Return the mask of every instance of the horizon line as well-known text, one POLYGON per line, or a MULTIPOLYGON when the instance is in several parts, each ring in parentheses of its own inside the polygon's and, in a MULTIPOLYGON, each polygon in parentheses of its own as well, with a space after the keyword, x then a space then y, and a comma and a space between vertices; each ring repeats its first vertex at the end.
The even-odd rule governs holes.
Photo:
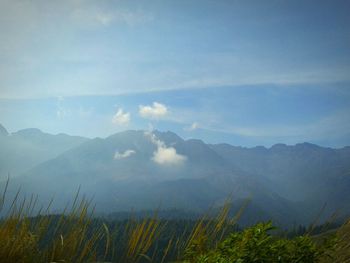
POLYGON ((319 148, 339 150, 344 149, 350 147, 350 145, 345 145, 341 147, 337 147, 323 146, 318 144, 312 143, 306 141, 293 144, 289 144, 281 142, 277 142, 272 144, 271 146, 259 145, 252 146, 234 145, 230 143, 226 142, 212 143, 207 142, 204 140, 196 138, 184 138, 176 133, 170 130, 162 131, 158 129, 155 129, 151 131, 146 129, 128 129, 111 134, 105 137, 95 136, 97 137, 90 137, 79 135, 73 135, 61 132, 62 133, 55 133, 57 134, 46 132, 38 128, 30 127, 32 128, 24 128, 13 132, 9 132, 0 122, 0 126, 2 126, 8 132, 7 136, 11 136, 19 132, 27 130, 36 130, 44 134, 52 135, 53 136, 64 135, 72 137, 79 137, 87 139, 87 140, 102 139, 104 140, 114 135, 129 132, 156 132, 165 133, 169 132, 174 134, 180 138, 185 141, 196 140, 202 141, 205 145, 223 145, 221 144, 228 145, 234 147, 238 147, 247 149, 262 148, 269 150, 274 147, 280 145, 288 147, 293 147, 304 144, 307 144, 319 147, 319 148))

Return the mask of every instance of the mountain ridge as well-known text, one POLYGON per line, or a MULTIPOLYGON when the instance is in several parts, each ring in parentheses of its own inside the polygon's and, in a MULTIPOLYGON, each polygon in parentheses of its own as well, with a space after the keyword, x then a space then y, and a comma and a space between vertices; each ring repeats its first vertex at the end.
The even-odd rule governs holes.
MULTIPOLYGON (((343 205, 345 212, 350 212, 350 207, 345 203, 350 201, 350 196, 346 191, 350 186, 350 161, 350 146, 339 149, 327 148, 308 143, 302 143, 291 146, 280 144, 268 148, 259 146, 250 148, 233 146, 229 144, 209 144, 197 139, 183 139, 172 131, 163 132, 159 131, 130 130, 116 133, 104 138, 87 139, 68 148, 49 159, 45 160, 25 171, 11 182, 14 188, 22 186, 26 194, 36 193, 48 200, 54 192, 59 194, 62 200, 61 205, 57 205, 57 209, 71 198, 80 184, 83 192, 95 196, 96 203, 101 212, 111 212, 124 211, 133 207, 138 210, 156 209, 161 199, 165 209, 184 208, 191 210, 204 210, 212 205, 220 206, 230 194, 234 194, 234 201, 252 197, 256 212, 271 216, 283 223, 292 224, 293 220, 299 222, 310 222, 313 216, 318 213, 325 201, 329 203, 325 216, 343 205), (175 162, 160 162, 155 158, 164 153, 166 158, 174 158, 175 162)), ((34 142, 37 131, 30 130, 27 135, 32 133, 34 142)), ((49 140, 56 138, 48 136, 49 140)), ((0 140, 0 145, 4 140, 0 140)))

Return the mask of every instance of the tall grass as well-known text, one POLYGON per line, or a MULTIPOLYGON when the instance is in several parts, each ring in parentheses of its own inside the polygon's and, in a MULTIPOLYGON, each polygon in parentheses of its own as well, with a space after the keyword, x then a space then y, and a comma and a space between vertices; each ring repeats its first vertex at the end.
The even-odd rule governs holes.
MULTIPOLYGON (((11 205, 0 224, 0 262, 45 262, 89 262, 97 259, 96 254, 97 245, 101 242, 104 236, 103 228, 95 229, 92 234, 88 232, 92 222, 92 213, 88 213, 90 203, 83 198, 78 202, 78 193, 72 206, 67 213, 67 207, 60 217, 49 215, 49 209, 52 201, 44 211, 40 209, 35 216, 32 215, 35 207, 36 199, 32 198, 19 200, 19 191, 18 191, 11 205)), ((7 183, 1 200, 0 213, 3 208, 8 182, 7 183)))
MULTIPOLYGON (((191 229, 186 229, 182 235, 172 234, 166 241, 166 245, 158 248, 160 237, 167 227, 167 223, 158 219, 156 213, 150 217, 142 219, 135 219, 131 218, 123 225, 110 229, 107 223, 92 218, 94 209, 91 205, 91 200, 79 198, 79 190, 71 206, 67 206, 60 215, 50 215, 51 201, 46 209, 41 209, 35 214, 33 213, 38 199, 32 196, 28 199, 24 198, 20 200, 18 191, 4 217, 0 221, 0 262, 21 262, 25 263, 34 262, 70 262, 74 263, 87 262, 131 262, 167 262, 171 259, 180 259, 184 256, 188 248, 198 245, 204 240, 207 246, 209 240, 221 241, 227 224, 232 224, 228 219, 229 201, 214 220, 206 216, 199 220, 191 229)), ((8 184, 8 180, 0 200, 0 213, 4 214, 3 210, 8 184)))
POLYGON ((106 223, 96 223, 93 218, 93 208, 90 201, 79 197, 79 190, 71 206, 65 208, 61 215, 50 215, 51 201, 46 209, 41 209, 33 215, 37 199, 32 196, 28 199, 24 198, 20 199, 20 191, 18 191, 7 211, 3 211, 8 187, 8 180, 0 200, 0 214, 5 214, 0 221, 0 262, 15 263, 65 262, 70 262, 74 263, 104 261, 107 257, 112 262, 138 262, 143 260, 152 261, 151 255, 146 255, 160 236, 160 222, 156 217, 139 220, 130 220, 122 230, 118 229, 110 230, 106 223), (101 251, 102 246, 104 252, 101 256, 97 251, 101 251))
MULTIPOLYGON (((37 197, 21 198, 18 190, 7 211, 3 211, 8 185, 8 180, 0 200, 0 214, 6 214, 0 221, 0 263, 19 263, 64 262, 76 263, 85 262, 118 262, 122 263, 153 262, 181 262, 185 257, 188 262, 195 262, 197 256, 212 250, 216 250, 229 234, 236 229, 237 222, 248 202, 241 209, 233 218, 229 217, 231 199, 227 200, 219 213, 214 218, 210 212, 185 229, 182 234, 169 232, 167 239, 163 240, 162 235, 169 230, 167 221, 159 220, 156 213, 152 216, 142 219, 130 219, 124 223, 115 225, 94 219, 94 208, 89 200, 85 198, 80 198, 79 191, 70 206, 67 205, 63 212, 59 215, 50 215, 50 207, 53 201, 44 209, 40 209, 34 214, 37 202, 37 197)), ((346 222, 338 231, 337 244, 330 254, 333 261, 325 258, 323 262, 350 262, 350 222, 346 222)))

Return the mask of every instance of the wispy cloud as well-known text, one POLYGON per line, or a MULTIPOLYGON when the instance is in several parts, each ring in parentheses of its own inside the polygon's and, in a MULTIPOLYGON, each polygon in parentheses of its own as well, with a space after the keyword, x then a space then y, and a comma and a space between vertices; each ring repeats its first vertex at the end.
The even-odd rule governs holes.
POLYGON ((309 123, 303 124, 297 124, 281 125, 277 124, 260 126, 253 126, 235 125, 237 126, 222 123, 216 126, 206 125, 201 126, 201 128, 211 131, 217 132, 221 132, 240 136, 248 138, 252 138, 264 140, 265 139, 275 139, 281 138, 284 140, 288 140, 295 143, 305 141, 321 141, 326 140, 329 138, 336 138, 344 136, 348 136, 350 129, 350 117, 348 109, 343 111, 339 111, 309 123))
POLYGON ((118 151, 115 152, 114 159, 118 160, 127 158, 131 156, 136 153, 136 151, 129 149, 121 153, 118 151))
POLYGON ((163 117, 167 115, 168 113, 168 108, 163 104, 157 102, 153 102, 152 106, 148 105, 146 106, 140 105, 139 108, 139 113, 141 117, 149 119, 158 119, 163 117))
POLYGON ((68 114, 68 112, 64 107, 63 105, 64 97, 58 97, 57 100, 57 107, 56 114, 57 118, 62 119, 68 114))
POLYGON ((115 12, 114 17, 115 21, 118 21, 123 22, 130 26, 134 26, 140 24, 146 23, 151 21, 154 20, 154 16, 151 14, 146 13, 138 11, 134 12, 125 10, 117 10, 119 11, 115 12))
POLYGON ((185 131, 193 131, 198 129, 199 127, 199 123, 198 122, 194 122, 189 126, 184 128, 185 131))
POLYGON ((177 153, 175 148, 173 147, 167 147, 164 142, 160 140, 156 137, 154 133, 150 132, 145 132, 145 136, 149 138, 153 144, 155 144, 157 147, 156 151, 153 154, 152 160, 156 163, 160 165, 166 165, 164 166, 173 165, 180 165, 184 163, 187 159, 187 157, 183 155, 177 153))
POLYGON ((112 123, 118 125, 128 125, 130 122, 130 113, 128 112, 124 112, 123 109, 119 108, 117 112, 113 117, 112 119, 112 123))
MULTIPOLYGON (((0 4, 0 82, 2 98, 45 98, 60 95, 69 96, 92 95, 116 95, 130 93, 201 88, 210 87, 264 84, 269 83, 281 86, 292 84, 333 83, 349 81, 349 70, 347 40, 347 16, 340 17, 333 26, 321 24, 314 28, 317 23, 307 28, 312 34, 306 34, 300 23, 291 23, 288 28, 280 34, 275 26, 255 12, 251 12, 252 20, 241 14, 238 8, 228 5, 232 12, 214 12, 205 19, 211 26, 198 32, 196 9, 190 9, 181 20, 168 19, 169 15, 176 14, 182 10, 170 8, 174 5, 169 2, 162 4, 164 13, 159 12, 157 1, 152 1, 148 4, 131 1, 66 0, 56 1, 36 1, 2 0, 0 4), (261 21, 261 26, 266 26, 266 34, 257 34, 254 26, 243 29, 239 27, 250 21, 261 21), (226 34, 231 30, 235 32, 246 32, 238 39, 235 34, 226 34), (216 15, 223 13, 232 14, 224 19, 217 19, 216 15), (325 41, 318 41, 330 33, 333 36, 325 41), (291 38, 300 40, 296 46, 290 40, 291 38), (222 28, 226 30, 216 30, 214 38, 212 28, 222 28), (278 34, 280 41, 268 34, 278 34), (141 25, 135 32, 134 27, 141 25), (299 32, 304 32, 301 38, 299 32), (150 22, 157 19, 157 23, 150 22)), ((271 17, 273 21, 280 21, 286 15, 271 8, 271 17)), ((298 21, 314 21, 309 15, 295 14, 303 17, 287 16, 298 21)), ((337 5, 329 6, 328 14, 337 13, 337 5)), ((211 5, 207 0, 200 8, 207 11, 211 5)))
POLYGON ((97 14, 97 20, 102 24, 106 26, 110 24, 113 20, 114 19, 113 15, 104 13, 99 13, 101 14, 97 14))
POLYGON ((71 16, 73 20, 77 22, 80 26, 84 27, 95 26, 103 26, 107 27, 113 24, 124 24, 129 26, 133 26, 151 21, 153 20, 153 16, 149 14, 146 14, 142 12, 137 12, 128 10, 112 9, 106 10, 99 8, 94 7, 96 6, 81 6, 74 10, 71 16))

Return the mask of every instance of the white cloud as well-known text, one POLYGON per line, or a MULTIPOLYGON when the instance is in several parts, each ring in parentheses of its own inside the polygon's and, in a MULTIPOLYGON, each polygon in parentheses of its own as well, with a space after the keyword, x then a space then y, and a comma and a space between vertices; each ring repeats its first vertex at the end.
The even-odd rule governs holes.
POLYGON ((116 12, 115 11, 114 17, 116 21, 118 21, 123 22, 130 26, 133 26, 138 24, 142 24, 153 20, 155 18, 150 14, 145 13, 138 11, 134 11, 120 10, 116 12))
POLYGON ((68 113, 66 109, 63 107, 64 97, 61 97, 61 96, 57 98, 57 106, 56 115, 59 119, 63 119, 67 114, 68 113))
POLYGON ((127 158, 136 153, 134 150, 129 149, 129 150, 124 151, 123 153, 119 153, 118 151, 115 152, 114 159, 118 159, 116 160, 127 158))
POLYGON ((329 138, 339 138, 347 136, 350 129, 350 119, 349 110, 344 110, 342 111, 338 111, 327 116, 325 116, 313 122, 309 122, 304 124, 292 123, 287 125, 275 124, 261 126, 236 126, 228 124, 223 124, 214 126, 209 124, 200 127, 209 131, 220 132, 236 135, 248 138, 253 138, 268 142, 276 143, 276 138, 290 144, 293 144, 305 141, 309 141, 309 142, 326 140, 329 138))
POLYGON ((119 125, 128 125, 130 121, 130 113, 126 112, 124 113, 123 109, 119 108, 117 112, 113 117, 112 119, 112 123, 119 125))
POLYGON ((106 26, 110 25, 113 21, 114 20, 114 16, 112 14, 104 13, 100 13, 96 14, 96 20, 101 24, 105 26, 106 26))
POLYGON ((81 26, 89 27, 94 26, 102 26, 106 27, 116 23, 121 24, 125 24, 129 26, 133 26, 145 23, 153 20, 153 16, 140 11, 122 9, 115 7, 109 8, 111 9, 103 8, 101 4, 99 7, 95 5, 90 5, 86 4, 84 5, 79 5, 75 6, 71 16, 74 22, 76 22, 81 26))
POLYGON ((163 146, 157 148, 157 151, 155 151, 153 156, 152 160, 158 164, 163 165, 175 165, 182 164, 187 159, 186 156, 181 155, 177 153, 175 148, 173 147, 167 147, 163 146))
POLYGON ((156 151, 153 154, 152 161, 160 165, 179 165, 184 163, 187 159, 187 157, 183 155, 177 153, 175 148, 173 147, 167 147, 164 142, 160 140, 151 132, 145 132, 145 136, 149 138, 153 144, 155 144, 157 147, 156 151))
POLYGON ((196 122, 194 122, 190 125, 192 126, 186 127, 183 129, 186 131, 193 131, 199 128, 199 124, 196 122))
POLYGON ((153 102, 152 106, 147 105, 147 106, 140 105, 139 108, 139 113, 143 118, 154 119, 158 119, 165 116, 168 112, 168 108, 163 104, 157 102, 153 102))

